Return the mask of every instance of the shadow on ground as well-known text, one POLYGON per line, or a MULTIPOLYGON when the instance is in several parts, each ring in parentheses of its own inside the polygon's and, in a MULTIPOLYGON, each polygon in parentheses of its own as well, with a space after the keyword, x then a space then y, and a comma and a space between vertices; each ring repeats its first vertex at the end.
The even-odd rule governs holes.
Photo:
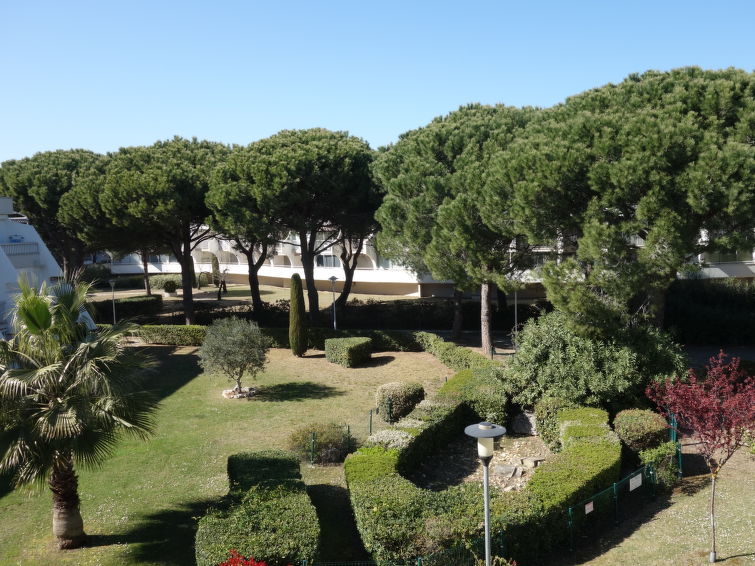
POLYGON ((169 396, 202 373, 197 355, 186 353, 177 353, 179 348, 175 346, 149 346, 142 349, 157 362, 153 375, 151 375, 148 383, 153 387, 152 392, 161 400, 169 396))
POLYGON ((308 382, 289 382, 263 387, 259 393, 253 399, 256 401, 300 401, 312 399, 321 399, 330 397, 343 395, 344 391, 330 386, 307 381, 308 382))
POLYGON ((377 356, 372 356, 369 361, 363 363, 358 366, 360 368, 372 368, 384 366, 395 360, 395 356, 389 355, 379 355, 377 356))
POLYGON ((131 530, 121 534, 105 535, 89 534, 87 546, 92 547, 128 544, 135 563, 145 562, 156 563, 172 566, 187 566, 195 564, 194 543, 198 517, 203 516, 209 505, 215 503, 215 500, 201 500, 182 503, 176 508, 158 511, 141 517, 138 525, 131 530))
POLYGON ((349 499, 348 491, 343 487, 327 484, 308 485, 307 491, 316 510, 321 529, 321 539, 319 553, 319 560, 326 561, 335 561, 370 560, 369 555, 363 545, 356 526, 349 499))

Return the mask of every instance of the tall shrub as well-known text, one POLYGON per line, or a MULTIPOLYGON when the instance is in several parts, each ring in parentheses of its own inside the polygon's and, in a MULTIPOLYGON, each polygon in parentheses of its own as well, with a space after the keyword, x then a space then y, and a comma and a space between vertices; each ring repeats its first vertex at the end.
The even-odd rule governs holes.
POLYGON ((291 350, 294 355, 301 358, 307 349, 307 341, 305 321, 304 319, 305 311, 303 292, 301 279, 299 274, 294 273, 291 278, 290 291, 289 332, 289 341, 291 350))

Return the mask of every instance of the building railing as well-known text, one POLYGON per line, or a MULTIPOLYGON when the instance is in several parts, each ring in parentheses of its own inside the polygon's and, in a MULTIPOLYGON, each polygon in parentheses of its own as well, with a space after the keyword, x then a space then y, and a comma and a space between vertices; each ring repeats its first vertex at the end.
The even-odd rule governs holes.
POLYGON ((39 255, 39 245, 35 242, 26 242, 24 243, 8 243, 0 244, 0 249, 2 249, 6 256, 14 256, 35 255, 39 255))

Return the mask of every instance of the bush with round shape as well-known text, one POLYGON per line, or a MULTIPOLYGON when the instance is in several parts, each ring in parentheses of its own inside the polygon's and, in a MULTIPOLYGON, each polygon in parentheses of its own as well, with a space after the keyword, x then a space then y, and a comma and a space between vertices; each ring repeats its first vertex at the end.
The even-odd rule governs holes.
POLYGON ((655 448, 668 439, 668 426, 665 419, 659 414, 649 410, 637 409, 630 409, 619 412, 616 416, 613 425, 616 433, 629 450, 636 454, 644 450, 655 448))
POLYGON ((288 437, 288 448, 299 456, 300 460, 307 461, 313 464, 329 464, 343 462, 347 455, 356 449, 356 441, 346 426, 332 422, 330 423, 316 423, 305 425, 296 429, 288 437))
POLYGON ((378 387, 376 394, 376 405, 379 413, 385 422, 392 423, 409 414, 418 403, 424 399, 425 394, 424 389, 421 384, 410 382, 389 382, 378 387))
POLYGON ((163 284, 163 291, 167 293, 175 293, 177 290, 178 286, 175 281, 171 280, 166 280, 163 284))

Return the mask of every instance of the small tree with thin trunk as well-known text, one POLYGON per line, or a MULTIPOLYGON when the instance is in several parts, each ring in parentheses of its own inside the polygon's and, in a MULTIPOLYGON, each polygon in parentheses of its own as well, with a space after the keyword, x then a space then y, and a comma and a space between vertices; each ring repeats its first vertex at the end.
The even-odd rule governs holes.
POLYGON ((303 291, 301 277, 297 274, 293 274, 291 278, 290 291, 289 340, 290 347, 293 354, 297 357, 302 357, 307 349, 307 341, 305 317, 305 311, 303 291))
POLYGON ((255 322, 242 320, 235 317, 226 319, 216 320, 207 330, 205 339, 199 351, 200 363, 203 369, 209 372, 221 373, 237 384, 233 392, 240 395, 244 393, 241 381, 246 374, 253 379, 266 366, 268 352, 271 344, 270 339, 262 333, 255 322))
POLYGON ((717 476, 724 465, 742 443, 745 433, 755 428, 755 380, 739 368, 740 358, 733 358, 727 363, 727 355, 723 351, 711 358, 703 377, 699 377, 694 370, 690 368, 687 380, 667 380, 663 383, 655 383, 647 388, 647 395, 668 415, 674 414, 681 425, 693 430, 699 441, 699 451, 709 468, 711 479, 710 515, 711 533, 711 545, 710 562, 716 562, 715 494, 717 476))

